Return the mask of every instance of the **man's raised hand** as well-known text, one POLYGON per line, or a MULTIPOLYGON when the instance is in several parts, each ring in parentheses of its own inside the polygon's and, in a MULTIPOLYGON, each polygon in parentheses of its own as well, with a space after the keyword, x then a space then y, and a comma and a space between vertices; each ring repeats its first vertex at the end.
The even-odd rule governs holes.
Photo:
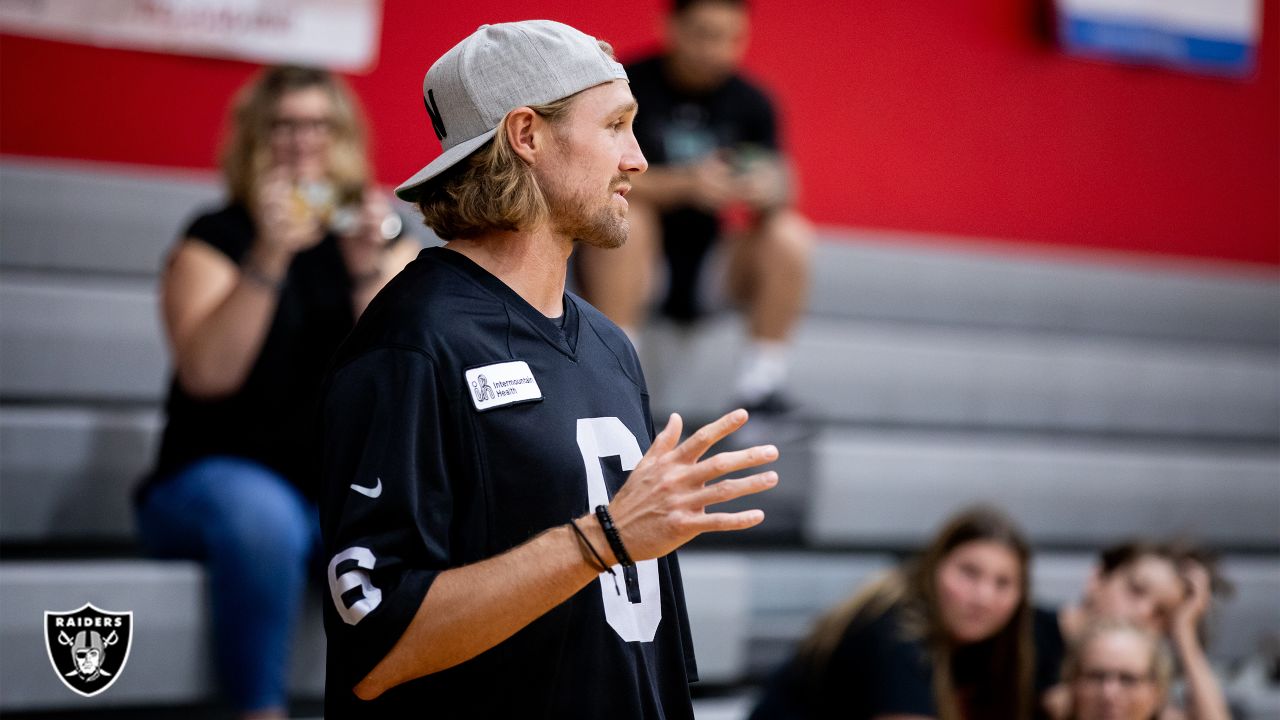
POLYGON ((703 532, 747 529, 763 522, 764 512, 757 509, 731 513, 707 512, 707 506, 768 490, 778 483, 778 475, 772 471, 711 482, 728 474, 770 463, 778 458, 778 448, 768 445, 718 453, 703 460, 708 450, 718 442, 742 427, 749 417, 746 411, 739 408, 706 425, 680 443, 682 419, 674 413, 610 504, 610 512, 626 547, 635 561, 664 556, 703 532))

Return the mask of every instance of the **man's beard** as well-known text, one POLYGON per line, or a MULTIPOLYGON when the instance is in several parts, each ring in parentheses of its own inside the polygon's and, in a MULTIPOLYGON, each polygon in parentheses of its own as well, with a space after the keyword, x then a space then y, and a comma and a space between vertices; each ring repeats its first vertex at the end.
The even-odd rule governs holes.
MULTIPOLYGON (((596 204, 594 210, 586 198, 566 191, 562 188, 555 187, 545 190, 552 225, 556 231, 590 246, 605 249, 614 249, 624 245, 628 236, 629 226, 625 215, 620 216, 611 202, 596 204)), ((626 180, 625 176, 611 184, 626 180)))

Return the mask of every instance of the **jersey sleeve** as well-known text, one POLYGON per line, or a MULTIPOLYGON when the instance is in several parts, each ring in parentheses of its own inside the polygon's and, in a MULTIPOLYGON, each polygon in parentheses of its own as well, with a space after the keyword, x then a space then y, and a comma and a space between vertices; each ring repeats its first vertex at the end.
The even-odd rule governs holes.
POLYGON ((321 522, 326 556, 327 598, 325 616, 331 660, 330 678, 352 688, 389 652, 414 617, 436 575, 450 566, 450 534, 453 494, 445 456, 448 427, 434 362, 422 353, 401 348, 371 350, 334 372, 326 390, 321 413, 321 522), (339 667, 333 667, 332 658, 340 658, 339 667))

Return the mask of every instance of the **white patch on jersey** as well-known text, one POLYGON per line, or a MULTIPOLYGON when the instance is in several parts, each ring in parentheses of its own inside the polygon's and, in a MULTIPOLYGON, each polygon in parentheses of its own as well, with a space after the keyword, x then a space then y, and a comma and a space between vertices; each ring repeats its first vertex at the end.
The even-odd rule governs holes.
POLYGON ((543 399, 542 393, 527 363, 523 361, 511 361, 474 368, 465 371, 467 389, 477 410, 482 411, 511 404, 543 399))
POLYGON ((373 487, 359 485, 355 483, 350 484, 351 489, 367 497, 375 499, 381 495, 382 491, 382 485, 380 476, 373 487))

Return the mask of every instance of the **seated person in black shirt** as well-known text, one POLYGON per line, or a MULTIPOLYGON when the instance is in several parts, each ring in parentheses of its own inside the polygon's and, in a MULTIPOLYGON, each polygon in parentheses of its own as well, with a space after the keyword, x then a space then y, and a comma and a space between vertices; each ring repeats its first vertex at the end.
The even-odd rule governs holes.
POLYGON ((1160 716, 1167 699, 1172 673, 1172 660, 1158 634, 1127 621, 1103 620, 1086 627, 1072 650, 1064 667, 1064 682, 1069 691, 1070 700, 1064 717, 1070 720, 1154 720, 1160 716))
POLYGON ((228 202, 199 215, 181 234, 170 253, 161 280, 161 303, 174 373, 166 403, 166 423, 156 463, 135 494, 140 543, 149 555, 201 560, 208 572, 216 666, 225 703, 243 716, 259 720, 286 716, 289 644, 306 589, 308 562, 318 554, 319 528, 307 444, 322 377, 334 352, 375 293, 415 256, 420 246, 408 236, 399 237, 400 221, 383 193, 373 187, 356 99, 338 78, 324 70, 286 66, 267 69, 241 91, 233 108, 223 160, 228 202))
POLYGON ((1040 622, 1028 601, 1029 548, 1020 530, 1005 515, 993 509, 980 507, 964 511, 950 520, 917 560, 863 588, 823 618, 792 659, 771 680, 751 720, 834 718, 865 720, 895 718, 1031 718, 1038 684, 1033 635, 1040 622))
MULTIPOLYGON (((1214 559, 1198 548, 1179 542, 1136 541, 1108 548, 1100 554, 1099 563, 1088 583, 1081 602, 1064 607, 1057 612, 1058 628, 1068 642, 1080 639, 1091 622, 1102 619, 1127 621, 1163 636, 1173 648, 1186 696, 1185 708, 1166 706, 1159 716, 1166 719, 1189 717, 1199 720, 1227 720, 1230 716, 1225 698, 1204 650, 1204 623, 1213 594, 1229 592, 1231 586, 1217 573, 1214 559)), ((1044 705, 1055 717, 1065 717, 1070 689, 1064 685, 1052 689, 1045 694, 1044 705)))
POLYGON ((793 208, 793 187, 778 142, 774 109, 767 96, 737 71, 746 48, 749 18, 746 0, 676 0, 667 27, 667 52, 627 66, 631 87, 640 107, 633 130, 651 168, 633 179, 629 213, 630 233, 625 247, 607 252, 583 246, 577 254, 584 297, 617 323, 635 342, 652 291, 661 252, 665 253, 669 280, 661 311, 670 318, 688 323, 700 316, 699 293, 703 263, 711 247, 723 237, 728 255, 728 288, 733 300, 747 308, 750 343, 735 384, 736 402, 754 412, 782 411, 790 407, 782 393, 786 378, 788 341, 806 301, 812 240, 809 225, 793 208))

